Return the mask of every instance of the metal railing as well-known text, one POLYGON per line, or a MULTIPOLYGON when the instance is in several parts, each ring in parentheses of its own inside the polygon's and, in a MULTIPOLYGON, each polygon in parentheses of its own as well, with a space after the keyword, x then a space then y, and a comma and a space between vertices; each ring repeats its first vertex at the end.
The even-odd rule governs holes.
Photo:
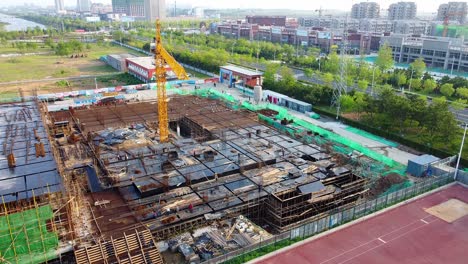
POLYGON ((453 181, 453 173, 448 173, 441 176, 430 178, 406 188, 388 194, 375 199, 360 203, 350 208, 341 211, 331 210, 326 217, 321 218, 285 232, 274 236, 271 238, 242 248, 237 250, 230 251, 223 255, 205 261, 202 263, 244 263, 248 261, 297 242, 325 231, 386 208, 400 202, 424 193, 436 188, 443 186, 453 181))

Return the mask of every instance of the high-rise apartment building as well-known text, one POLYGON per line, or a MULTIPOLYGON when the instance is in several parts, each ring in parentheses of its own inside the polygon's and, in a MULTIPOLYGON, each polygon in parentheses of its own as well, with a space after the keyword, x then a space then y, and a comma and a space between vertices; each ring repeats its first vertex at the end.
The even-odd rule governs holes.
POLYGON ((449 20, 453 21, 457 21, 463 24, 465 23, 468 11, 467 4, 467 2, 450 2, 445 4, 441 4, 438 9, 437 20, 441 20, 441 21, 445 20, 447 16, 449 20))
POLYGON ((128 14, 128 0, 112 0, 112 8, 114 13, 123 14, 128 14))
POLYGON ((353 5, 352 8, 351 14, 351 18, 356 19, 375 19, 379 17, 380 13, 380 7, 378 3, 374 2, 362 2, 353 5))
POLYGON ((55 0, 55 9, 57 13, 60 13, 65 11, 64 4, 64 0, 55 0))
POLYGON ((416 4, 413 2, 399 2, 390 5, 388 11, 388 19, 393 20, 410 20, 415 18, 417 9, 416 4))
POLYGON ((145 0, 129 0, 128 3, 128 10, 127 14, 128 16, 137 17, 145 17, 145 0))
POLYGON ((165 0, 145 0, 146 18, 146 20, 153 22, 157 20, 156 19, 160 18, 161 19, 166 17, 166 13, 165 0))
POLYGON ((158 18, 165 18, 165 0, 112 0, 113 13, 127 14, 126 15, 138 18, 143 18, 149 21, 154 21, 158 18))
POLYGON ((81 13, 84 12, 90 12, 91 8, 90 0, 77 0, 77 6, 76 11, 81 13))

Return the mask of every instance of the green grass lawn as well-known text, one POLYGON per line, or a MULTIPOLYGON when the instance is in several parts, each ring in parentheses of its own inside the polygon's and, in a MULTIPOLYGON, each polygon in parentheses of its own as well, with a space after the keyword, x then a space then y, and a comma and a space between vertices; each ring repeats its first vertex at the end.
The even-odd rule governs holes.
MULTIPOLYGON (((19 49, 17 48, 11 47, 11 45, 7 44, 9 45, 1 46, 0 47, 0 54, 12 54, 21 53, 19 49)), ((46 52, 52 52, 52 49, 49 47, 41 47, 40 44, 36 50, 24 51, 22 52, 25 53, 29 53, 46 52)))
POLYGON ((186 72, 191 74, 194 77, 202 79, 212 78, 212 77, 198 72, 185 68, 185 70, 186 72))
MULTIPOLYGON (((72 59, 68 57, 59 57, 55 55, 38 55, 24 56, 12 58, 0 58, 0 82, 4 82, 24 80, 30 80, 52 78, 60 78, 83 75, 97 75, 116 72, 113 68, 98 60, 101 56, 116 53, 125 53, 134 52, 124 47, 116 46, 99 46, 93 43, 90 51, 86 50, 82 53, 87 53, 89 57, 72 59)), ((0 53, 7 50, 7 48, 0 48, 0 53)), ((38 48, 38 51, 43 49, 38 48)))

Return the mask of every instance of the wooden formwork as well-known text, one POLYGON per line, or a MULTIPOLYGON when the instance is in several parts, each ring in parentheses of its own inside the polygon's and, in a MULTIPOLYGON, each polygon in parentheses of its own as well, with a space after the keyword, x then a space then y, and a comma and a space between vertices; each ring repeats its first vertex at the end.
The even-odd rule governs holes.
POLYGON ((116 239, 112 238, 108 241, 98 241, 95 245, 75 250, 76 264, 118 263, 151 264, 162 264, 163 262, 162 258, 158 250, 155 242, 149 230, 146 229, 142 231, 135 230, 135 232, 131 234, 124 233, 124 236, 116 239))

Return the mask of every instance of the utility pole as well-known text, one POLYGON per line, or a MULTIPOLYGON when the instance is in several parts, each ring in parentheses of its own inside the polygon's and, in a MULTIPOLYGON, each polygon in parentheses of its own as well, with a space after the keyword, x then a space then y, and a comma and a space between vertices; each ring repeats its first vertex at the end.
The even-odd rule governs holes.
POLYGON ((347 93, 347 83, 346 78, 347 80, 346 71, 347 65, 346 58, 348 39, 348 34, 347 30, 348 22, 348 14, 346 17, 344 25, 343 34, 340 52, 340 78, 338 82, 334 82, 333 97, 332 96, 331 106, 336 108, 336 119, 338 120, 340 115, 341 107, 341 97, 342 93, 347 93))
POLYGON ((464 144, 465 139, 468 126, 468 125, 466 122, 465 124, 464 133, 460 147, 460 148, 457 160, 454 176, 454 180, 458 179, 457 178, 459 167, 459 165, 461 157, 464 144))

